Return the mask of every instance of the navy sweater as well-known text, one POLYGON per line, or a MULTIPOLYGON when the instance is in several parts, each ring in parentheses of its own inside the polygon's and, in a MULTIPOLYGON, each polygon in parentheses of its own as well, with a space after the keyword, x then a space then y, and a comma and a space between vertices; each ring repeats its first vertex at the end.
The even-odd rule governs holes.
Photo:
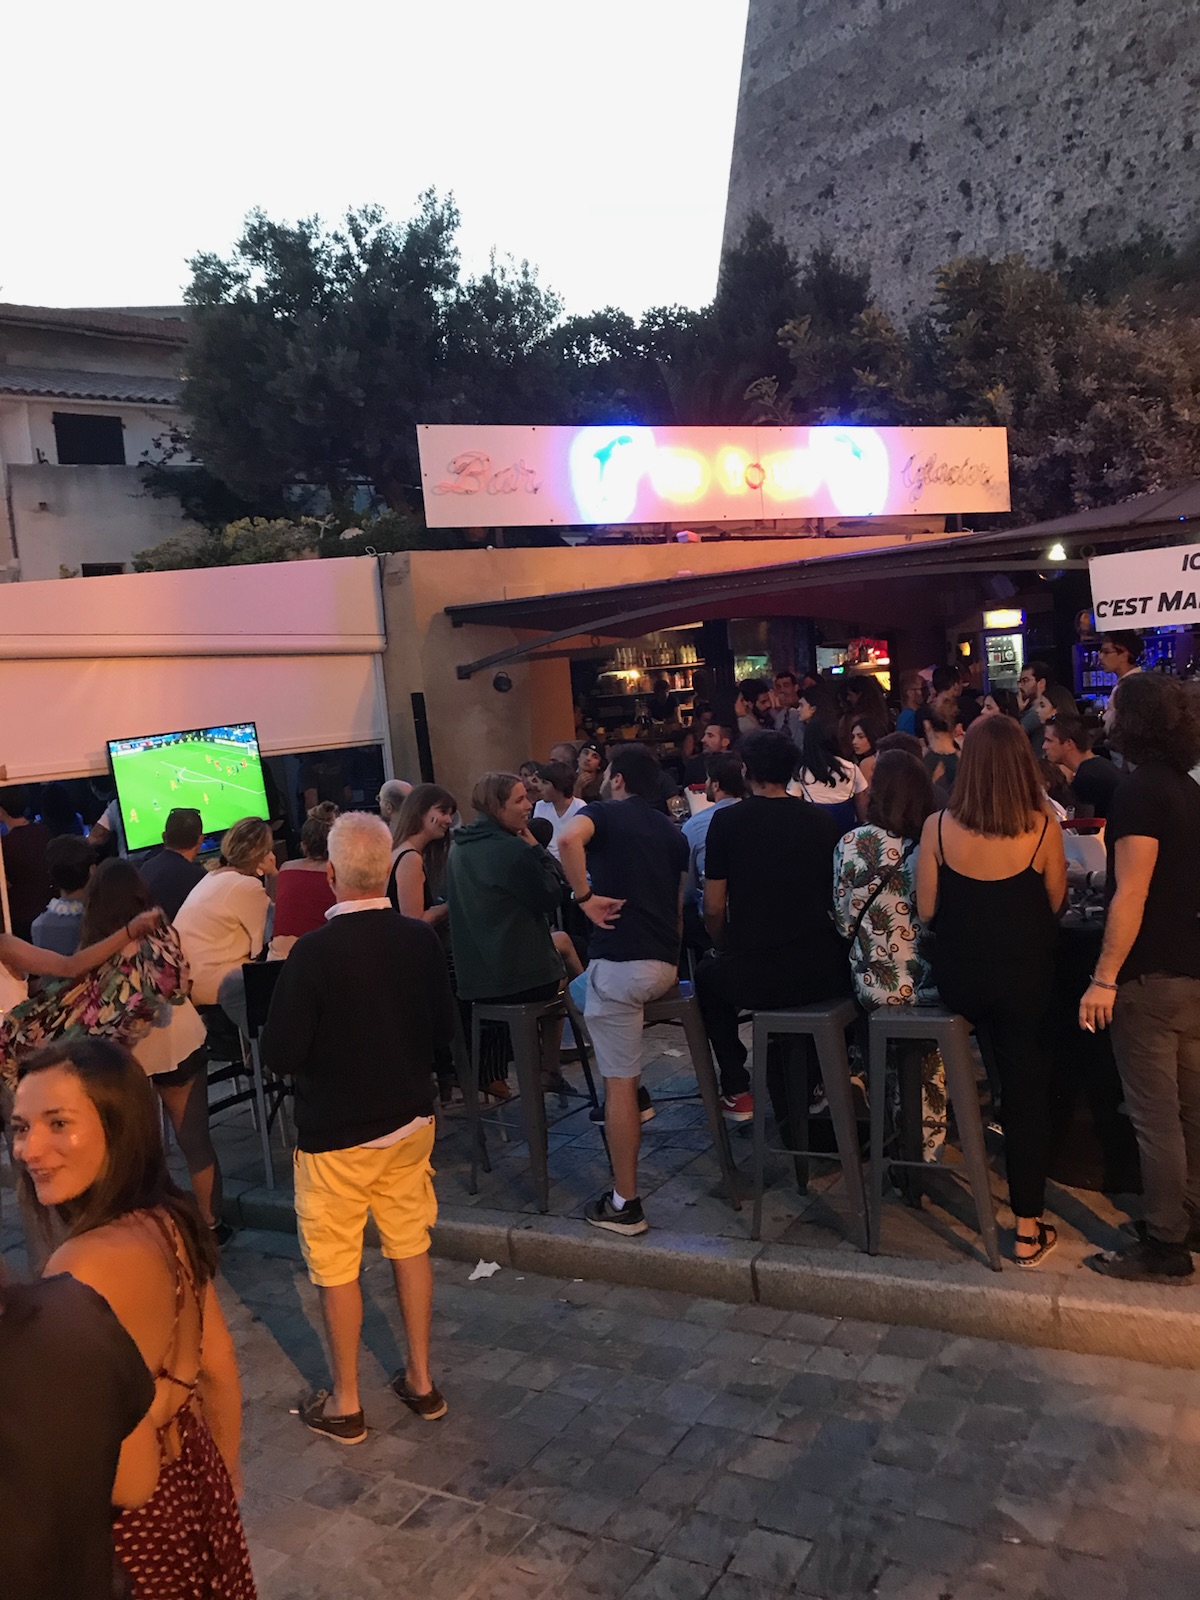
POLYGON ((298 1147, 308 1153, 348 1149, 384 1136, 417 1117, 433 1113, 434 1048, 449 1045, 454 1031, 454 1006, 445 957, 433 929, 388 908, 341 914, 298 940, 284 964, 273 995, 263 1042, 264 1059, 274 1072, 294 1079, 298 1147))

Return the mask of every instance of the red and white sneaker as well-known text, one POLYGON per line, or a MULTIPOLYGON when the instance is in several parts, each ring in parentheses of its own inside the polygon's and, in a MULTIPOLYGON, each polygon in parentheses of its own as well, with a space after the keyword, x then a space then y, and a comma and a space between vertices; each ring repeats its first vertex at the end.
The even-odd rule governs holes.
POLYGON ((723 1095, 720 1099, 720 1106, 723 1114, 730 1120, 736 1122, 744 1122, 752 1120, 754 1112, 753 1096, 748 1091, 733 1095, 723 1095))

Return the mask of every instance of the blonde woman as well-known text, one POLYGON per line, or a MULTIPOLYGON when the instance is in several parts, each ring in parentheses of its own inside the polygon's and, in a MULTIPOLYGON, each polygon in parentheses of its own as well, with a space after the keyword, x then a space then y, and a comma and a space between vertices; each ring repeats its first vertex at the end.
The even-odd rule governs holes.
POLYGON ((220 1005, 243 1033, 248 1031, 242 965, 261 954, 278 872, 269 823, 257 818, 244 818, 233 825, 222 838, 219 864, 189 893, 174 922, 188 959, 193 983, 192 999, 200 1007, 220 1005))

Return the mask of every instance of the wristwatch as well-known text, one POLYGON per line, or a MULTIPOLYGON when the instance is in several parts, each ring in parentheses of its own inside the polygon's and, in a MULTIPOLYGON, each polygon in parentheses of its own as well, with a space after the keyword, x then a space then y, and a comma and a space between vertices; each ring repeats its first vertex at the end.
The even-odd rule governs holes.
POLYGON ((589 887, 588 891, 584 895, 579 895, 572 890, 572 898, 575 904, 582 906, 594 896, 594 891, 589 887))

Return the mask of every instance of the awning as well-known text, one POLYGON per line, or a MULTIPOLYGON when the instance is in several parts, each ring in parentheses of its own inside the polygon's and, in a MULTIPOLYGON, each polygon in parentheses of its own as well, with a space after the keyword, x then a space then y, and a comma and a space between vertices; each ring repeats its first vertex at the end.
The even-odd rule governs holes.
POLYGON ((480 659, 461 663, 456 670, 461 679, 502 663, 532 657, 545 648, 585 634, 639 634, 663 627, 715 618, 780 613, 804 596, 806 610, 821 598, 854 608, 884 585, 892 603, 915 601, 928 580, 991 573, 1085 568, 1088 555, 1117 542, 1131 549, 1164 542, 1169 535, 1189 536, 1180 524, 1200 513, 1200 482, 1183 489, 1142 496, 1123 504, 1014 530, 969 534, 847 555, 827 555, 767 566, 585 590, 448 606, 446 611, 454 625, 477 624, 547 632, 480 659), (1065 560, 1047 561, 1048 544, 1068 540, 1065 560))

